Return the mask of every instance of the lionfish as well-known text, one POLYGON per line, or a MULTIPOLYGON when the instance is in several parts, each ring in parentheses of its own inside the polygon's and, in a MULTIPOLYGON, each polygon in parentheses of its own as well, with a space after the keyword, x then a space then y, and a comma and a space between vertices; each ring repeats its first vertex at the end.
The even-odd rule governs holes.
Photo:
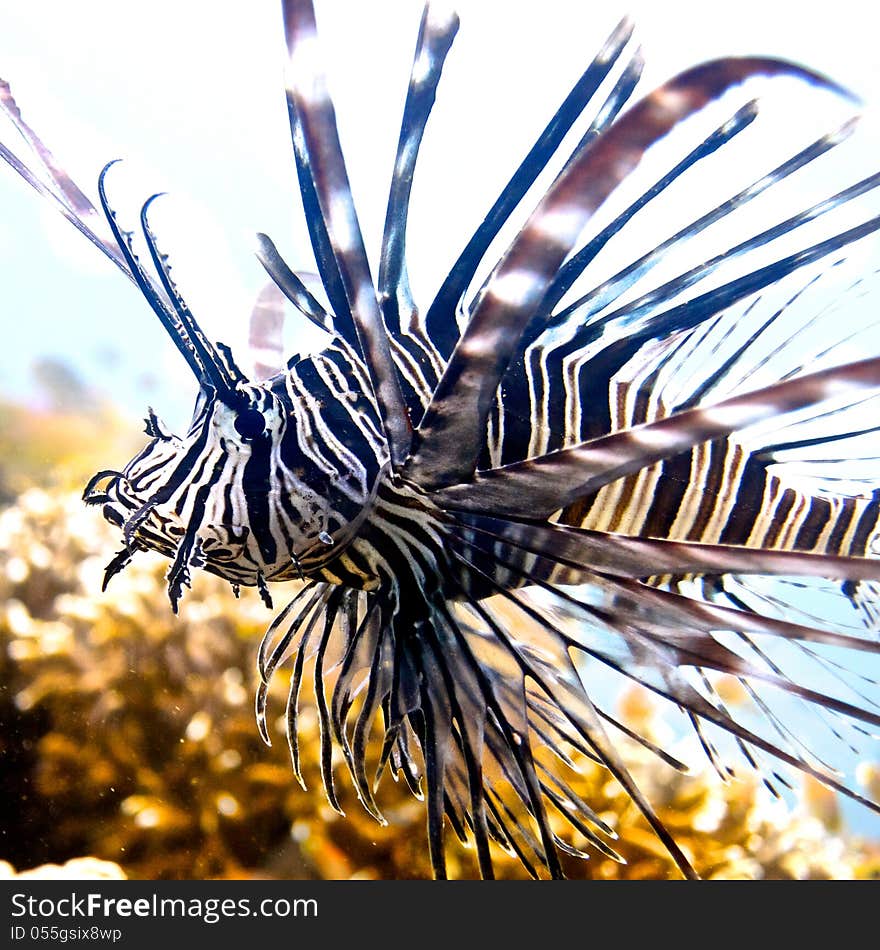
POLYGON ((197 568, 258 590, 271 608, 270 583, 292 581, 296 592, 269 627, 258 653, 257 723, 266 742, 268 683, 283 662, 292 664, 286 719, 293 771, 301 777, 297 730, 301 682, 312 666, 324 792, 339 812, 333 753, 340 750, 362 806, 381 822, 376 785, 387 770, 425 801, 428 849, 435 877, 445 877, 445 825, 474 848, 481 876, 493 877, 492 843, 516 856, 533 877, 562 877, 561 854, 589 856, 552 829, 551 814, 561 815, 596 851, 614 858, 614 830, 564 780, 579 758, 601 764, 626 793, 687 878, 697 872, 630 773, 624 749, 632 741, 673 768, 685 768, 671 752, 628 726, 585 684, 586 674, 624 677, 678 708, 721 777, 732 775, 736 755, 776 787, 781 762, 880 812, 809 747, 789 716, 806 708, 842 744, 880 727, 880 711, 865 692, 873 683, 852 658, 877 653, 880 491, 869 476, 836 480, 834 451, 871 463, 861 441, 875 431, 880 358, 845 359, 855 350, 867 357, 876 319, 857 326, 827 307, 791 324, 792 307, 850 245, 880 229, 876 217, 712 285, 719 265, 757 252, 880 185, 880 174, 860 180, 629 300, 625 293, 680 246, 831 150, 848 135, 849 124, 814 141, 601 282, 577 283, 613 238, 633 232, 649 202, 732 142, 757 116, 759 103, 749 100, 600 226, 596 222, 654 145, 749 79, 787 77, 845 98, 847 93, 819 74, 774 58, 722 58, 690 68, 641 98, 634 94, 643 65, 626 18, 586 68, 471 236, 426 309, 413 300, 406 263, 407 216, 416 160, 459 18, 428 4, 423 14, 406 96, 375 283, 357 217, 320 57, 312 0, 284 0, 283 21, 289 55, 286 94, 297 178, 325 304, 288 265, 270 238, 260 234, 258 256, 277 288, 323 335, 323 346, 255 379, 246 377, 227 346, 208 339, 174 283, 143 206, 139 222, 152 267, 145 266, 107 199, 108 164, 99 178, 99 212, 24 121, 5 83, 2 105, 41 162, 39 174, 2 146, 1 156, 137 285, 192 371, 200 390, 189 430, 175 435, 150 409, 146 445, 123 469, 98 472, 83 493, 123 535, 123 546, 106 568, 105 583, 147 548, 168 557, 167 588, 173 611, 197 568), (580 119, 588 127, 497 260, 490 249, 580 119), (717 685, 724 676, 740 682, 746 702, 729 707, 717 685), (798 467, 826 466, 823 482, 786 476, 798 467), (772 290, 812 271, 779 306, 772 290), (367 744, 375 734, 382 745, 378 761, 368 762, 367 744))

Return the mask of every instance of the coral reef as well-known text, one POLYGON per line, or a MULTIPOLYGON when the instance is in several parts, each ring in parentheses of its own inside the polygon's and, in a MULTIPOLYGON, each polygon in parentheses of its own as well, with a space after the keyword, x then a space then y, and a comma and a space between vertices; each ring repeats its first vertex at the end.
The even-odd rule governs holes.
POLYGON ((61 865, 49 864, 17 873, 9 862, 0 861, 0 880, 15 878, 41 880, 124 880, 126 876, 122 869, 116 864, 91 858, 74 858, 61 865))

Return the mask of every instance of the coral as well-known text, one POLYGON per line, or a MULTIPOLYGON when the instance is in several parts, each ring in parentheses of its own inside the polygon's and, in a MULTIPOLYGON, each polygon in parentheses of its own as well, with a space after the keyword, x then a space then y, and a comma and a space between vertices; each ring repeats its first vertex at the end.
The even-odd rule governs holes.
POLYGON ((102 861, 92 858, 75 858, 68 861, 63 865, 49 864, 25 871, 16 872, 12 865, 4 861, 0 861, 0 880, 13 878, 51 880, 125 880, 125 874, 119 866, 111 862, 102 861))

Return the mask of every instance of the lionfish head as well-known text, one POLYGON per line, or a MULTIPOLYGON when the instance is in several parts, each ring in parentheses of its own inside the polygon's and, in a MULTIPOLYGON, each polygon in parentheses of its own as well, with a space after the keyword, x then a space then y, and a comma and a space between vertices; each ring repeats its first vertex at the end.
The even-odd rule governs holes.
POLYGON ((369 501, 376 471, 355 471, 328 463, 320 473, 311 472, 308 448, 316 442, 306 414, 297 410, 287 373, 253 383, 237 365, 228 346, 208 341, 171 279, 165 259, 158 251, 146 217, 152 197, 141 213, 144 234, 162 286, 161 292, 133 254, 129 234, 120 230, 106 201, 103 183, 109 164, 101 174, 100 190, 106 213, 144 294, 195 375, 200 389, 189 428, 183 436, 172 433, 151 408, 144 423, 150 442, 120 470, 99 471, 87 484, 83 497, 89 505, 101 505, 104 518, 122 529, 125 545, 107 567, 104 584, 129 563, 136 550, 151 549, 173 560, 167 575, 169 594, 174 611, 194 569, 202 568, 229 581, 237 591, 240 585, 257 586, 267 604, 272 605, 265 581, 303 577, 337 555, 351 535, 369 501))

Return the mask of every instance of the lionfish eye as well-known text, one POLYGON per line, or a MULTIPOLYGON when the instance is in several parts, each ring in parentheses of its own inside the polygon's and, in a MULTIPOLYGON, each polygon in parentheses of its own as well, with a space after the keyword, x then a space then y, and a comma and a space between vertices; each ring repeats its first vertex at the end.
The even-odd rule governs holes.
POLYGON ((239 412, 235 420, 234 425, 237 432, 247 441, 253 440, 263 433, 265 429, 265 420, 261 412, 254 408, 250 407, 239 412))

